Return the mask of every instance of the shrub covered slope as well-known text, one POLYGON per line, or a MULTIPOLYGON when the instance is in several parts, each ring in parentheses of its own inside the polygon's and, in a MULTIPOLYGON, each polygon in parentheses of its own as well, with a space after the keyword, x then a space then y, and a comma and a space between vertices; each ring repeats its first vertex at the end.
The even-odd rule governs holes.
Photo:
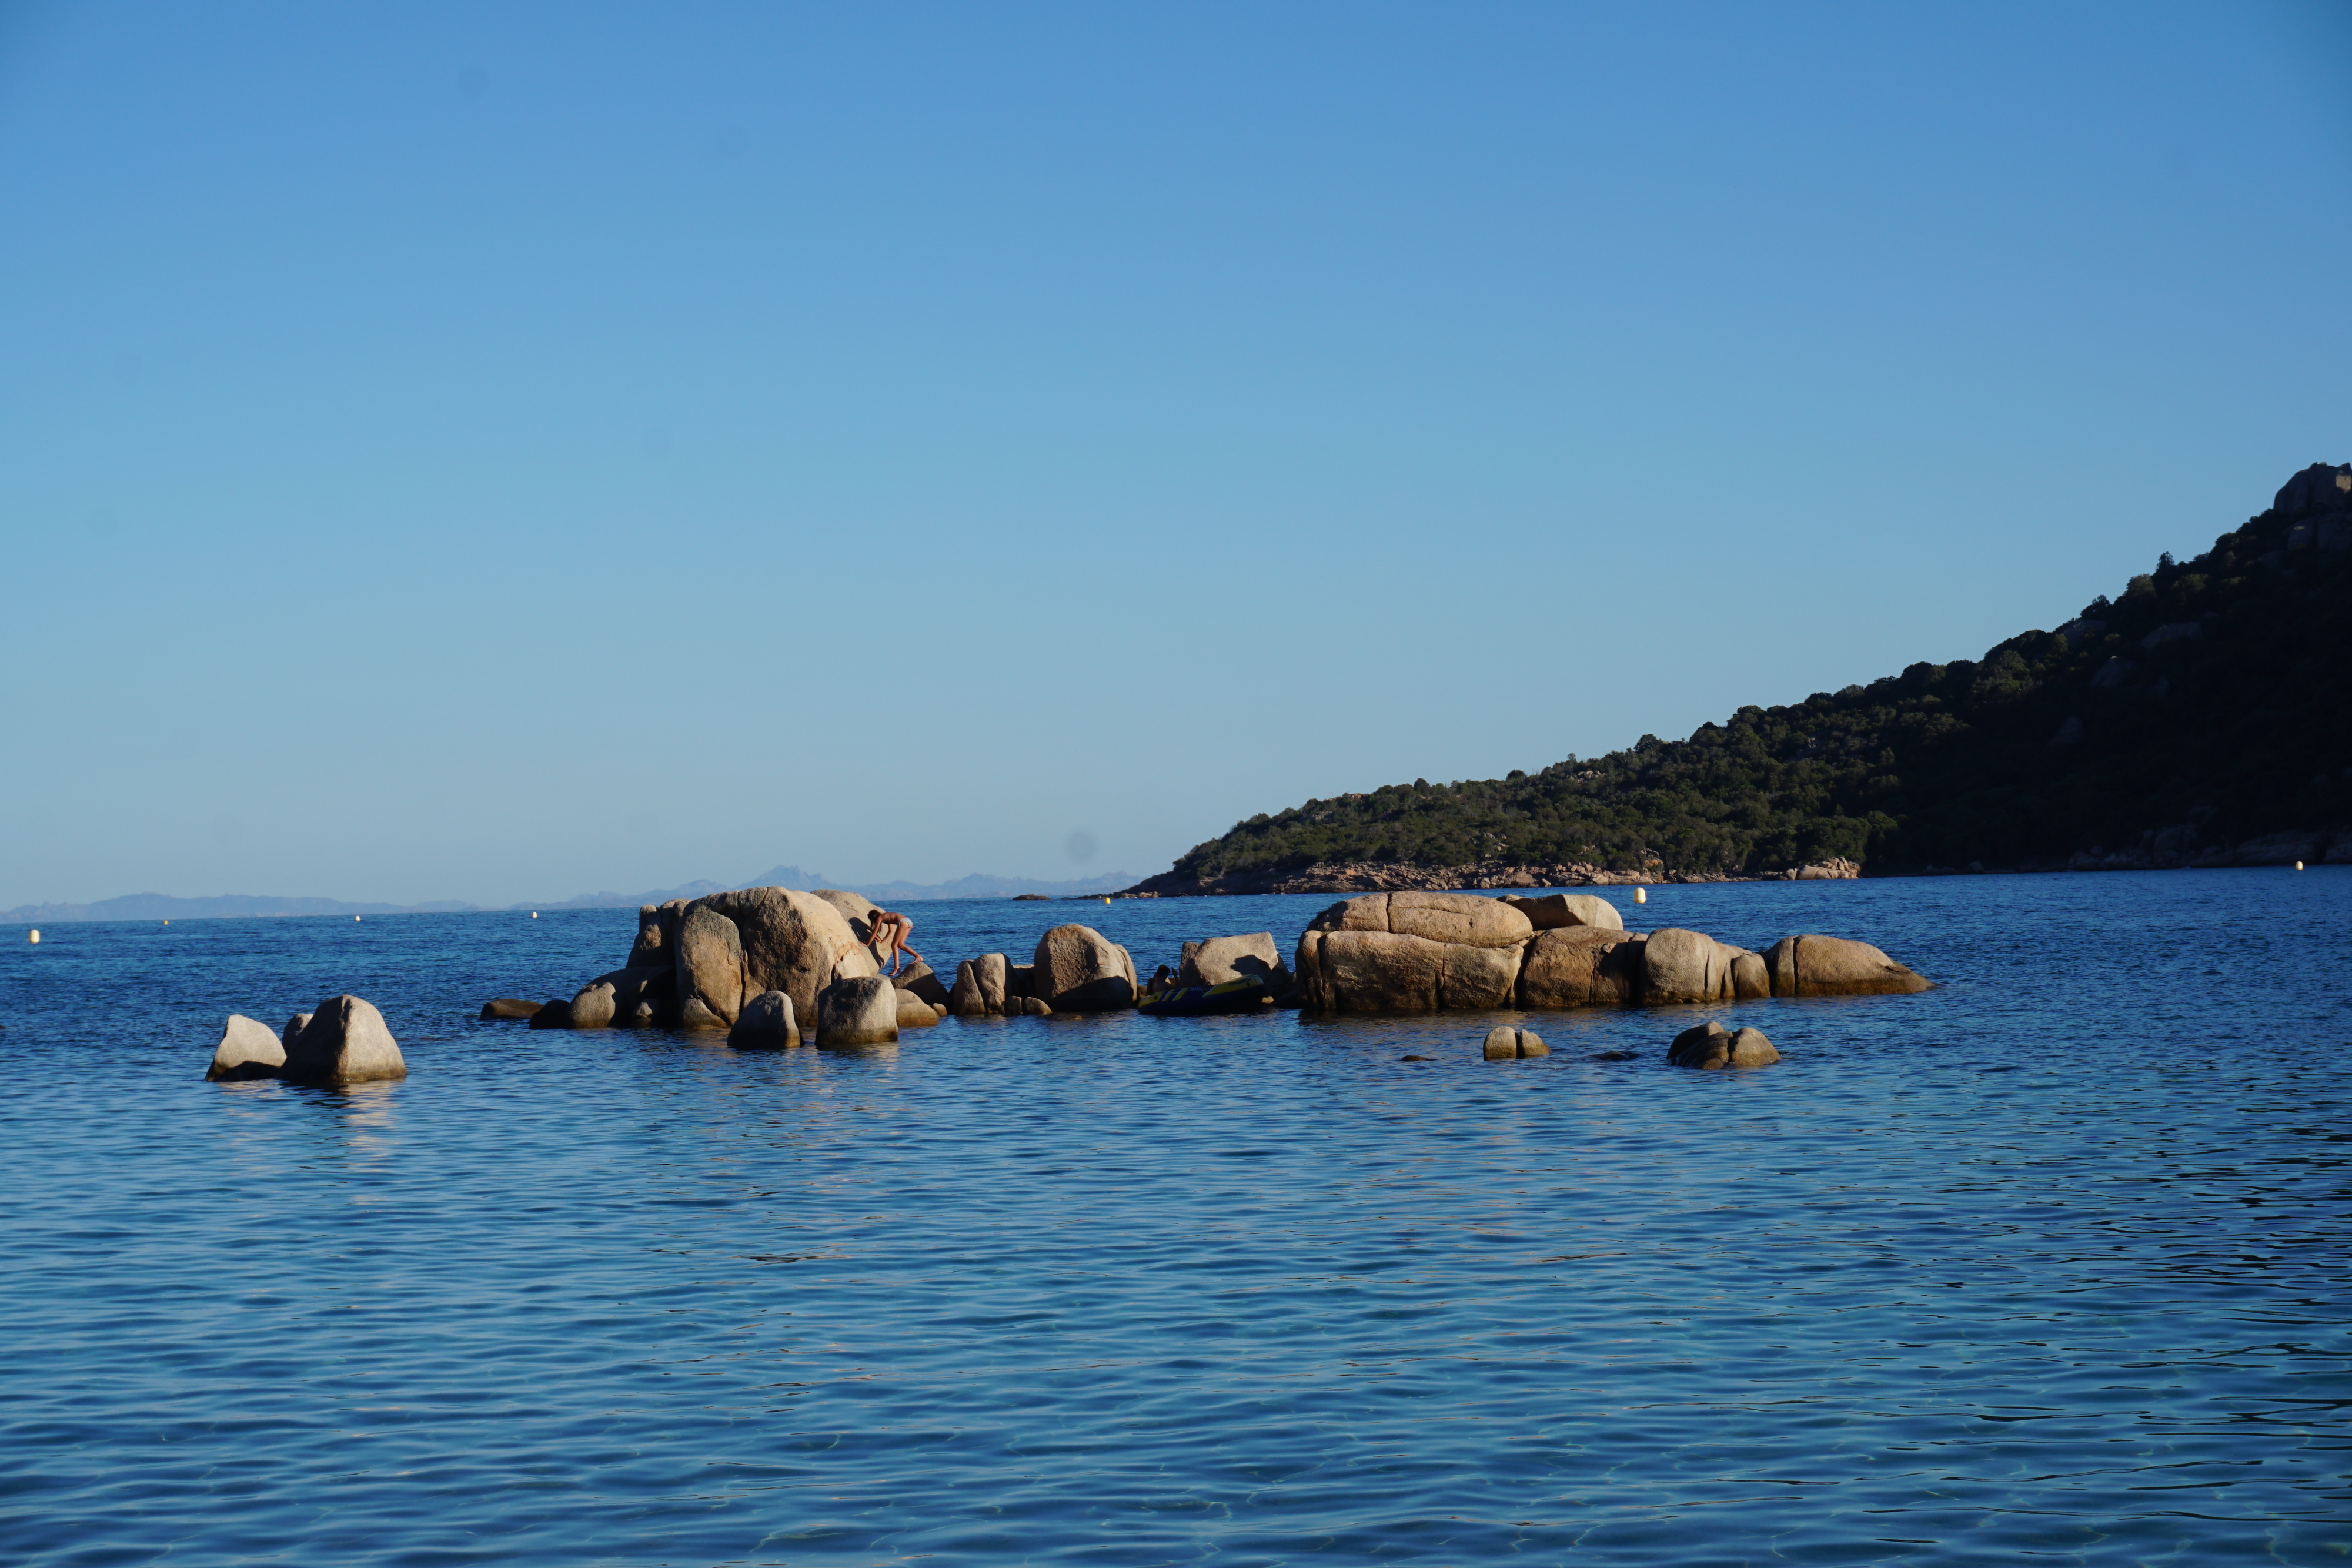
POLYGON ((1368 862, 1434 866, 1585 864, 1648 875, 1755 876, 1836 857, 1862 862, 1873 873, 2060 863, 2084 852, 2179 863, 2207 848, 2278 831, 2352 823, 2352 495, 2336 481, 2352 471, 2315 467, 2292 480, 2275 505, 2189 562, 2169 558, 2056 632, 2027 631, 1971 661, 1928 664, 1785 707, 1746 707, 1678 742, 1645 737, 1631 749, 1498 780, 1400 784, 1252 818, 1140 886, 1165 894, 1255 890, 1307 868, 1368 862))

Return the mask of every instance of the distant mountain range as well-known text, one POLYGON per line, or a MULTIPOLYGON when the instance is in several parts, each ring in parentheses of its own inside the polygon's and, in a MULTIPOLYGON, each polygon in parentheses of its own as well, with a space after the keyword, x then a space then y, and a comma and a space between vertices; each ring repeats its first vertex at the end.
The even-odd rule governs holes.
MULTIPOLYGON (((63 924, 88 921, 134 921, 233 917, 342 916, 412 913, 474 912, 499 908, 446 900, 409 905, 347 902, 326 898, 237 894, 187 898, 144 892, 87 904, 23 904, 0 915, 9 922, 63 924)), ((884 904, 956 899, 1003 899, 1027 894, 1053 897, 1097 896, 1121 889, 1136 880, 1131 873, 1115 872, 1079 881, 1057 882, 973 874, 938 885, 898 882, 856 884, 851 889, 884 904)), ((602 891, 555 903, 523 902, 501 907, 511 910, 564 908, 635 907, 748 886, 781 886, 801 890, 843 885, 795 866, 779 865, 751 880, 730 883, 702 880, 669 888, 625 894, 602 891)))

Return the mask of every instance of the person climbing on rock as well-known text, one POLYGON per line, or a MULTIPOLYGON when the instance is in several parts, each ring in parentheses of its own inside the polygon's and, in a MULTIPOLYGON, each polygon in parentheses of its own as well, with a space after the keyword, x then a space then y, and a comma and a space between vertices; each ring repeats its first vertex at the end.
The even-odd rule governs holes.
POLYGON ((889 961, 889 975, 896 976, 898 972, 902 956, 921 964, 923 956, 908 945, 913 924, 908 917, 894 912, 877 909, 872 917, 870 945, 875 950, 877 963, 886 958, 889 961))

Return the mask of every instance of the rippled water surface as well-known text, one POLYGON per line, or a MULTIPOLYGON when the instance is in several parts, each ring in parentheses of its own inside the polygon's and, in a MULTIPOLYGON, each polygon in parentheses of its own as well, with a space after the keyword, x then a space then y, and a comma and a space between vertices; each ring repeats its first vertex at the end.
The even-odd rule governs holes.
MULTIPOLYGON (((1631 925, 1688 924, 1754 947, 1799 929, 1873 939, 1941 983, 1924 996, 1537 1018, 1553 1057, 1488 1065, 1475 1045, 1493 1018, 950 1020, 891 1050, 737 1053, 703 1036, 531 1031, 469 1018, 489 995, 563 995, 625 954, 631 911, 61 926, 1 944, 0 1560, 44 1563, 1122 1563, 1530 1560, 1598 1563, 2336 1563, 2352 1554, 2347 1154, 2352 1148, 2352 870, 1663 888, 1631 925), (409 1080, 350 1092, 201 1080, 226 1012, 281 1019, 346 988, 379 1002, 407 1053, 409 1080), (1670 1035, 1711 1012, 1764 1028, 1787 1060, 1749 1074, 1679 1073, 1661 1062, 1670 1035)), ((1286 946, 1323 899, 915 905, 917 944, 943 967, 1076 917, 1160 962, 1182 937, 1271 927, 1286 946)))

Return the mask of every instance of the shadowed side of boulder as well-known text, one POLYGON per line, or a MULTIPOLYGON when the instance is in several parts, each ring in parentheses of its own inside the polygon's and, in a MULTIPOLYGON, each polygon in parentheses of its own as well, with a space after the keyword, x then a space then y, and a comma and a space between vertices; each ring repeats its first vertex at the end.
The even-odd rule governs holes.
POLYGON ((656 905, 640 905, 638 933, 624 967, 629 968, 672 965, 675 957, 677 928, 686 908, 686 900, 674 900, 656 905))
POLYGON ((1645 939, 1622 930, 1590 926, 1568 926, 1541 930, 1528 946, 1519 978, 1519 1006, 1534 1009, 1568 1009, 1629 1005, 1640 999, 1645 939))
POLYGON ((728 1045, 740 1049, 786 1049, 802 1043, 795 1009, 789 995, 776 989, 759 994, 745 1004, 728 1035, 728 1045))
POLYGON ((1591 894, 1555 894, 1538 898, 1507 897, 1501 901, 1523 914, 1537 932, 1581 927, 1622 931, 1624 927, 1621 913, 1608 900, 1591 894))
POLYGON ((895 987, 901 991, 913 994, 929 1005, 947 1006, 950 999, 950 991, 941 984, 933 969, 925 962, 915 960, 891 977, 895 987))

